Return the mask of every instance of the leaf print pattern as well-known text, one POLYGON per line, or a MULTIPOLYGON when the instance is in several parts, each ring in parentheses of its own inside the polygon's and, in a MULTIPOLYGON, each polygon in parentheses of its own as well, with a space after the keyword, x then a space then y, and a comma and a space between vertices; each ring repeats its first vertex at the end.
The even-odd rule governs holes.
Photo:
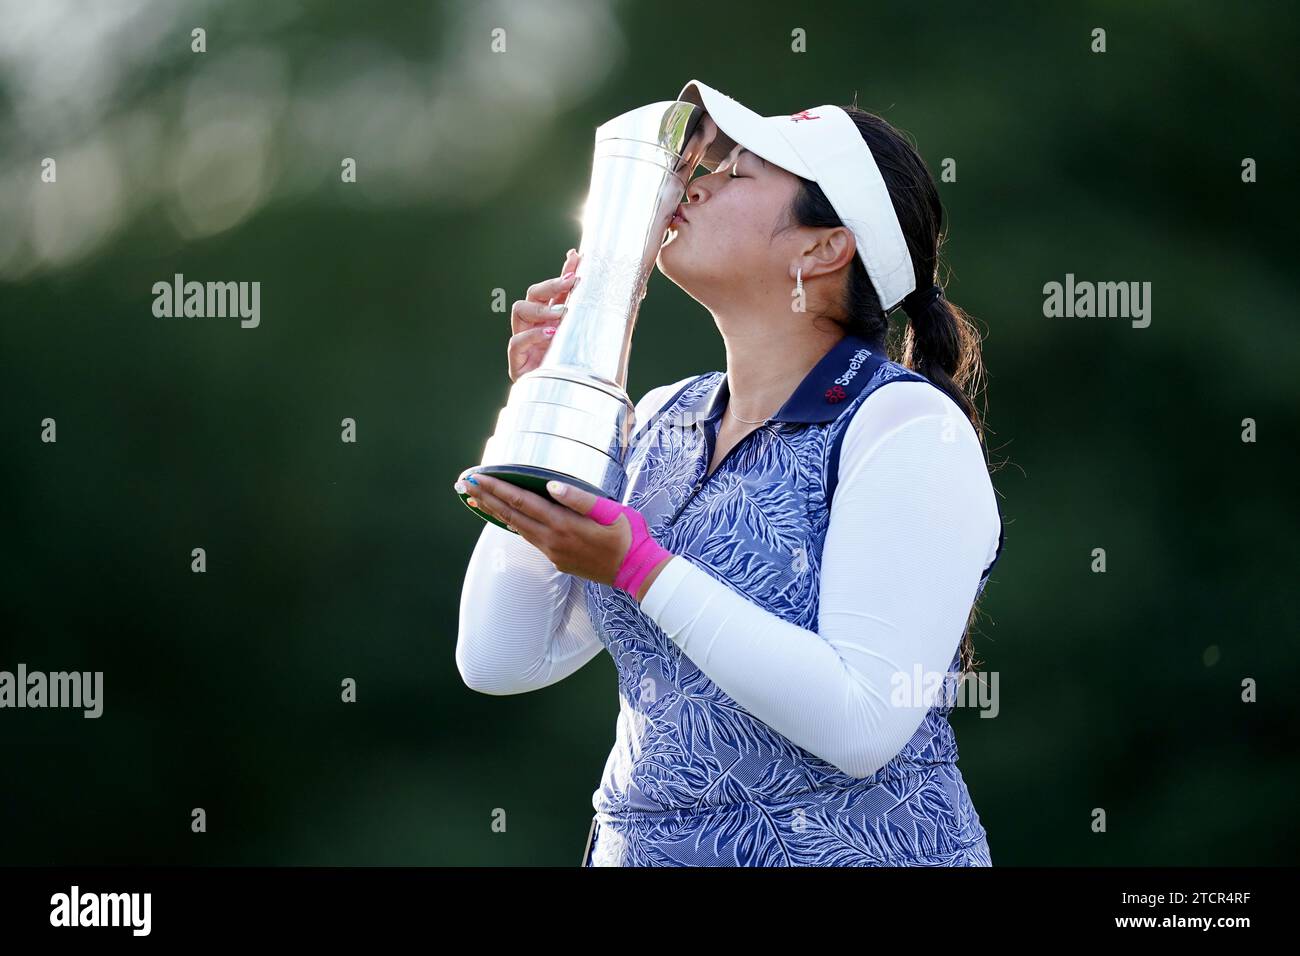
MULTIPOLYGON (((896 757, 869 778, 856 779, 785 738, 741 707, 698 669, 625 592, 587 580, 587 606, 599 637, 617 667, 620 706, 614 743, 593 801, 595 824, 584 866, 991 866, 987 838, 957 765, 957 743, 947 716, 954 701, 941 697, 896 757)), ((757 430, 706 480, 710 445, 703 432, 716 424, 674 412, 713 391, 723 373, 707 373, 688 386, 628 454, 625 502, 641 510, 655 539, 766 610, 801 627, 816 630, 821 555, 829 522, 825 482, 828 450, 867 395, 892 381, 928 381, 900 364, 878 358, 868 384, 830 423, 774 422, 757 430)), ((948 669, 959 667, 959 652, 948 669)))

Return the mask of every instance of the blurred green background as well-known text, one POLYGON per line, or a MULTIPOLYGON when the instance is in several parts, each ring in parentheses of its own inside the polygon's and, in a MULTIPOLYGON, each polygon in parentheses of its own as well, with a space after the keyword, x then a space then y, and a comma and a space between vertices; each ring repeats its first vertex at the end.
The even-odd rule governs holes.
MULTIPOLYGON (((1033 4, 536 2, 355 5, 141 0, 110 4, 0 0, 0 445, 3 491, 0 669, 104 671, 104 717, 54 710, 0 710, 0 863, 578 864, 617 711, 615 671, 605 653, 564 683, 516 698, 480 696, 462 685, 453 658, 462 572, 481 528, 449 486, 479 455, 507 395, 508 315, 491 311, 493 289, 513 300, 559 268, 578 231, 597 124, 700 78, 766 115, 855 100, 911 134, 934 173, 952 156, 959 178, 939 185, 949 220, 947 292, 987 329, 988 418, 1007 535, 975 644, 984 666, 1000 674, 999 717, 954 712, 963 770, 998 864, 1287 864, 1296 858, 1296 499, 1293 473, 1299 358, 1291 254, 1297 102, 1294 22, 1284 4, 1033 4), (1043 285, 1070 273, 1082 280, 1152 282, 1152 323, 1042 316, 1043 285), (155 318, 151 286, 178 273, 197 280, 261 281, 261 321, 155 318), (208 833, 190 833, 190 808, 207 810, 208 833), (207 573, 190 573, 192 548, 207 549, 207 573), (1239 701, 1245 677, 1259 681, 1258 703, 1239 701), (340 182, 342 158, 357 159, 358 182, 340 182), (1094 547, 1107 549, 1108 573, 1089 571, 1094 547), (57 160, 57 184, 40 182, 42 158, 57 160), (1242 158, 1258 161, 1258 183, 1241 182, 1242 158), (357 443, 340 442, 342 418, 357 420, 357 443), (57 444, 39 441, 45 417, 57 420, 57 444), (339 701, 345 677, 357 680, 357 703, 339 701), (1094 807, 1107 810, 1107 833, 1090 831, 1094 807), (207 53, 191 52, 192 28, 205 28, 207 53), (1090 52, 1095 27, 1107 30, 1107 53, 1090 52), (1258 442, 1241 442, 1244 417, 1258 422, 1258 442), (807 53, 790 51, 795 28, 807 31, 807 53), (507 833, 492 832, 493 809, 507 811, 507 833)), ((640 315, 628 390, 635 400, 653 386, 726 365, 710 315, 657 273, 640 315)))

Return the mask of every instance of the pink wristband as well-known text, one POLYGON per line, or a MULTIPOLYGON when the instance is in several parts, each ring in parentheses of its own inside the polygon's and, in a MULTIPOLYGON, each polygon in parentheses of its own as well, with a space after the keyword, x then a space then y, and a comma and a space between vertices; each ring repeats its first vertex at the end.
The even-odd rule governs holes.
POLYGON ((626 591, 634 596, 646 577, 664 558, 671 557, 672 553, 660 546, 649 533, 644 517, 638 510, 606 498, 599 498, 588 513, 589 517, 604 525, 611 525, 622 515, 627 515, 632 535, 631 544, 617 572, 613 583, 615 587, 626 591))

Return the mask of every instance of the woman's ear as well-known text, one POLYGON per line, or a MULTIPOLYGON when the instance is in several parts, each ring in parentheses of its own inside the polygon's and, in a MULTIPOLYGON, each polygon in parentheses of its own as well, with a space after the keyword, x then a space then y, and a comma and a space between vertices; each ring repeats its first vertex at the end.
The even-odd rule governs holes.
MULTIPOLYGON (((858 241, 846 226, 835 226, 835 228, 824 230, 821 240, 813 250, 813 258, 817 263, 814 274, 835 272, 853 262, 853 256, 858 255, 858 241)), ((808 274, 806 268, 804 274, 808 274)))
POLYGON ((804 278, 833 273, 852 261, 856 253, 856 240, 852 232, 844 226, 820 230, 816 241, 811 244, 800 261, 794 265, 802 265, 804 278))

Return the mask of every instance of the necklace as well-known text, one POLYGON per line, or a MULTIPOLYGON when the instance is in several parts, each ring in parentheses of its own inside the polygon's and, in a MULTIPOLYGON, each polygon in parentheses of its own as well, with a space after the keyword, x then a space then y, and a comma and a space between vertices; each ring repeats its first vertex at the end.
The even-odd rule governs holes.
POLYGON ((751 421, 738 417, 731 408, 729 401, 728 403, 728 411, 736 420, 746 424, 758 424, 756 425, 766 424, 770 419, 770 415, 769 417, 759 421, 751 421))

